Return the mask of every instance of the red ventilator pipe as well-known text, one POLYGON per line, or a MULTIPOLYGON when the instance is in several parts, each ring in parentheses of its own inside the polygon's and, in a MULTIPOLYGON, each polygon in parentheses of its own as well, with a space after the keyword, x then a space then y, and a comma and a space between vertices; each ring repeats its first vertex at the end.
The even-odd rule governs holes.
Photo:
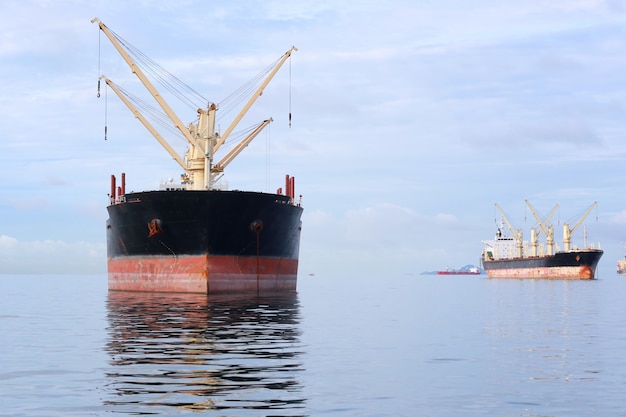
POLYGON ((111 175, 111 186, 110 193, 111 203, 114 203, 116 199, 116 180, 115 175, 111 175))

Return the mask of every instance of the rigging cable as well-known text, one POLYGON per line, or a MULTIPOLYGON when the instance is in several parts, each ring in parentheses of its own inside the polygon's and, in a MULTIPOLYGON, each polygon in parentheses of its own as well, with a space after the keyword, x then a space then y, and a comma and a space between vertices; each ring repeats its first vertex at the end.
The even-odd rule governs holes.
POLYGON ((108 87, 105 83, 105 100, 104 129, 104 139, 106 142, 107 138, 107 133, 108 105, 108 87))
POLYGON ((218 103, 218 107, 219 107, 223 116, 229 113, 237 108, 238 104, 251 97, 254 92, 262 82, 263 77, 270 72, 277 64, 280 59, 279 59, 257 74, 251 79, 245 83, 232 93, 218 103))
POLYGON ((291 63, 292 65, 292 58, 290 54, 289 59, 289 113, 288 117, 289 123, 289 128, 291 128, 292 115, 291 110, 292 110, 291 106, 292 88, 292 68, 291 63))
POLYGON ((270 176, 271 172, 270 171, 271 167, 270 158, 270 144, 271 136, 270 134, 271 124, 266 125, 266 182, 265 186, 266 188, 266 192, 269 192, 270 180, 270 176))
POLYGON ((182 102, 194 110, 205 105, 208 101, 206 98, 172 74, 165 69, 140 50, 109 29, 109 30, 118 42, 133 56, 137 59, 143 69, 148 73, 160 84, 169 91, 182 102), (203 105, 199 105, 185 94, 195 96, 195 100, 201 101, 203 105))
MULTIPOLYGON (((101 90, 101 30, 98 30, 98 73, 97 94, 97 98, 101 98, 100 88, 101 90)), ((108 89, 105 83, 105 96, 104 119, 104 140, 107 141, 107 133, 108 105, 108 93, 107 95, 108 89)))
POLYGON ((143 110, 143 113, 146 117, 151 119, 165 128, 170 132, 175 134, 180 139, 185 141, 185 138, 181 135, 180 131, 171 124, 171 121, 166 114, 146 101, 132 94, 118 85, 115 85, 123 95, 139 109, 143 110))
POLYGON ((98 69, 97 98, 100 98, 100 86, 101 66, 101 32, 102 31, 98 30, 98 58, 98 69))

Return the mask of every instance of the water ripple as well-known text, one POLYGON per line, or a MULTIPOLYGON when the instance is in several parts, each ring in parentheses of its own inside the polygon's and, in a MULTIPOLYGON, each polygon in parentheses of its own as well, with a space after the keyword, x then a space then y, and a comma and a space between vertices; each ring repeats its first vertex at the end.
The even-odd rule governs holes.
POLYGON ((144 294, 112 292, 108 296, 108 336, 106 350, 110 357, 110 370, 106 373, 108 398, 103 403, 114 412, 131 413, 162 413, 158 410, 145 407, 174 407, 191 411, 224 410, 237 410, 238 415, 247 410, 281 410, 281 415, 302 415, 306 401, 302 396, 302 385, 298 376, 302 370, 298 302, 296 293, 277 297, 213 297, 185 294, 144 294))

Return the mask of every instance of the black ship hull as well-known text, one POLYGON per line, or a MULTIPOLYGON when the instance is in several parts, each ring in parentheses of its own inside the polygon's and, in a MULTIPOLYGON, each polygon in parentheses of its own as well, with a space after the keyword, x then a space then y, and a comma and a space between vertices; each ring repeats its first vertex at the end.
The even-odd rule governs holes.
POLYGON ((548 255, 531 257, 498 259, 483 259, 483 268, 486 274, 491 278, 541 278, 564 279, 594 279, 597 265, 604 251, 597 249, 586 249, 566 252, 558 252, 553 255, 548 255))
POLYGON ((290 203, 290 197, 277 194, 220 190, 202 191, 168 190, 124 194, 120 202, 108 206, 107 237, 108 281, 110 290, 214 293, 260 291, 292 291, 296 290, 302 207, 290 203))

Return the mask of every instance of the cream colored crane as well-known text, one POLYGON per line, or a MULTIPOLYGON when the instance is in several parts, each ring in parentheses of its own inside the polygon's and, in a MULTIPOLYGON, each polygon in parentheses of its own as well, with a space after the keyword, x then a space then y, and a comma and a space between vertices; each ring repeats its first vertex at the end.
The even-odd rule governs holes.
POLYGON ((590 213, 597 204, 597 202, 594 202, 581 217, 575 225, 571 229, 567 223, 564 223, 563 228, 563 239, 564 251, 569 251, 571 244, 571 236, 575 231, 583 222, 584 220, 590 213))
POLYGON ((131 70, 139 79, 177 129, 188 142, 189 148, 183 160, 176 152, 127 98, 108 78, 102 77, 133 113, 184 170, 189 188, 195 190, 212 189, 217 177, 224 169, 272 120, 271 118, 262 122, 229 153, 221 160, 213 166, 214 153, 220 148, 272 79, 284 63, 297 48, 291 47, 280 59, 222 135, 215 131, 215 118, 218 107, 213 103, 209 104, 206 109, 198 109, 198 125, 191 124, 186 128, 180 119, 133 60, 106 25, 97 18, 93 18, 91 23, 97 22, 99 27, 129 66, 131 70))
POLYGON ((180 166, 183 170, 187 171, 187 165, 183 159, 178 154, 141 113, 136 108, 130 101, 124 93, 122 93, 118 86, 106 77, 101 77, 105 82, 120 98, 127 106, 135 116, 150 132, 180 166))
POLYGON ((516 245, 517 257, 523 257, 523 235, 522 230, 515 231, 515 230, 509 221, 501 208, 495 203, 496 208, 500 214, 503 220, 509 229, 511 233, 515 240, 516 245))
MULTIPOLYGON (((554 226, 549 225, 549 221, 555 213, 559 205, 558 202, 554 207, 546 219, 542 220, 528 200, 524 200, 531 211, 541 229, 546 235, 546 240, 548 255, 552 255, 554 252, 554 226)), ((536 233, 531 228, 531 234, 534 234, 531 237, 532 255, 537 257, 537 242, 540 232, 536 233)))

